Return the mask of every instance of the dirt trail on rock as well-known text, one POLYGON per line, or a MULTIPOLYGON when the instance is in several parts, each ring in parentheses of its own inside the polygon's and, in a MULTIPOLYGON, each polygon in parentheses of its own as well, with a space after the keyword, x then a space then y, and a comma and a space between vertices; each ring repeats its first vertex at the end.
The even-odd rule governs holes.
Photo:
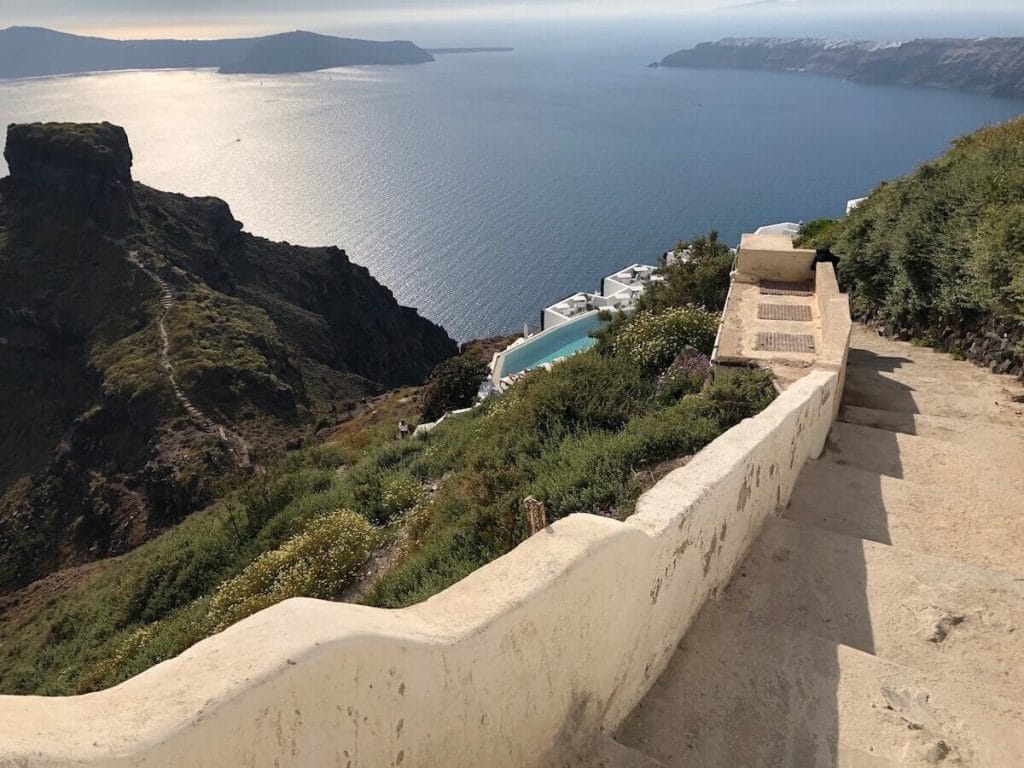
POLYGON ((175 306, 176 298, 174 288, 154 270, 146 266, 139 255, 138 251, 130 250, 126 257, 130 264, 144 273, 161 288, 160 304, 161 310, 157 323, 161 344, 158 356, 160 366, 177 400, 196 425, 204 431, 216 433, 221 441, 227 445, 240 467, 251 467, 250 449, 247 442, 227 426, 217 422, 205 413, 193 403, 174 376, 170 352, 170 343, 165 321, 168 312, 175 306))

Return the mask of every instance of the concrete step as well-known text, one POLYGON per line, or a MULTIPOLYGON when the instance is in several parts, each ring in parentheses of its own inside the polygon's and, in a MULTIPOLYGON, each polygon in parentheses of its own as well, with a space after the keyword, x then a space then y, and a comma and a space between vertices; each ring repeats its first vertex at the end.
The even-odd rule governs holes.
POLYGON ((917 671, 795 629, 778 630, 734 609, 729 600, 707 604, 660 678, 618 731, 617 740, 670 767, 732 768, 736 766, 806 766, 935 765, 942 753, 951 765, 987 767, 1024 765, 1024 712, 1005 709, 970 690, 949 685, 938 675, 917 671))
POLYGON ((1024 579, 1009 574, 863 540, 783 519, 771 519, 727 590, 730 609, 784 633, 792 628, 869 653, 913 669, 938 675, 949 683, 985 693, 986 700, 1005 699, 1024 712, 1024 579))
POLYGON ((1021 457, 1003 457, 998 447, 991 452, 971 449, 947 441, 839 422, 832 427, 824 455, 825 460, 843 466, 852 466, 913 482, 957 489, 961 492, 987 497, 993 494, 1024 494, 1024 473, 1015 469, 1021 457))
POLYGON ((922 437, 927 437, 957 443, 973 450, 996 452, 1024 452, 1024 419, 1019 426, 960 418, 953 418, 875 409, 843 404, 838 420, 847 423, 922 437))
POLYGON ((980 497, 933 485, 925 485, 825 461, 809 462, 801 475, 784 517, 882 544, 975 564, 1024 576, 1024 554, 1019 543, 1024 539, 1024 514, 1020 498, 994 490, 986 496, 980 497))
POLYGON ((894 342, 873 336, 865 329, 855 329, 850 355, 843 401, 849 405, 905 413, 920 413, 936 416, 1021 425, 1024 414, 1024 402, 1015 402, 1013 398, 1024 395, 1024 386, 1010 376, 998 376, 964 361, 956 361, 947 355, 901 342, 894 342))
POLYGON ((809 524, 848 535, 927 554, 964 561, 1024 577, 1024 550, 1019 543, 1024 540, 1024 501, 1018 495, 995 488, 984 494, 961 492, 956 488, 920 484, 825 460, 808 463, 801 474, 784 516, 788 519, 809 524))

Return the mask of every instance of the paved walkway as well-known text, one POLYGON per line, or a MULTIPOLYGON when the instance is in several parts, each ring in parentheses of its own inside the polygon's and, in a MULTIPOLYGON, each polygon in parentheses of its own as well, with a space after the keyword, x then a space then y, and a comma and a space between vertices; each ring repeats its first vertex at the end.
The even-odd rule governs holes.
POLYGON ((824 455, 804 469, 789 507, 767 527, 722 597, 704 608, 663 675, 617 733, 618 742, 632 749, 632 765, 711 768, 848 766, 857 767, 954 765, 990 768, 1024 766, 1024 386, 927 349, 883 339, 863 327, 855 327, 843 408, 824 455))

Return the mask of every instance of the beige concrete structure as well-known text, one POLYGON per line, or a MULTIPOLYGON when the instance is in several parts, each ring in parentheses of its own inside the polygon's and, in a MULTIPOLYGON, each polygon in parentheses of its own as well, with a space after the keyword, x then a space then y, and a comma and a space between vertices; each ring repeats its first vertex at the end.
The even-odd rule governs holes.
POLYGON ((794 249, 792 236, 782 234, 744 234, 737 253, 734 280, 756 282, 766 280, 799 283, 813 280, 816 252, 812 249, 794 249))
POLYGON ((563 764, 625 766, 629 755, 597 756, 601 733, 614 731, 659 675, 706 598, 723 590, 767 519, 787 502, 801 467, 822 450, 838 394, 836 373, 820 370, 797 382, 760 415, 735 427, 642 497, 636 513, 624 523, 583 514, 561 520, 438 596, 409 609, 394 612, 297 598, 270 608, 125 683, 104 692, 71 698, 0 697, 0 766, 144 766, 156 768, 248 766, 514 768, 563 764))
POLYGON ((717 374, 734 367, 768 366, 783 388, 801 377, 811 368, 824 367, 842 374, 851 326, 848 297, 840 293, 833 266, 828 263, 816 263, 816 251, 806 249, 794 249, 791 236, 778 234, 743 235, 736 260, 725 310, 712 357, 717 374))
POLYGON ((860 326, 854 332, 841 419, 832 430, 825 455, 805 466, 783 519, 771 519, 731 585, 704 608, 663 675, 619 731, 617 738, 649 766, 810 766, 886 767, 951 765, 983 768, 1024 765, 1024 462, 1024 387, 1009 377, 1000 377, 928 349, 883 339, 860 326))

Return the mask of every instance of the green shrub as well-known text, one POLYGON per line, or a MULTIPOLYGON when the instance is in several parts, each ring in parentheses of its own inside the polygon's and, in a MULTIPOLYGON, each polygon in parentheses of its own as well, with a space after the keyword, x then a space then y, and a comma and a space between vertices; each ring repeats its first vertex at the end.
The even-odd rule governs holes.
POLYGON ((632 415, 643 409, 653 394, 653 383, 644 378, 639 367, 627 356, 620 359, 603 356, 587 351, 563 361, 549 372, 538 371, 518 385, 516 415, 525 420, 519 428, 535 432, 546 439, 558 438, 562 435, 580 430, 613 430, 621 428, 632 415))
MULTIPOLYGON (((614 429, 594 428, 594 419, 574 419, 572 430, 564 425, 543 439, 535 439, 536 455, 520 454, 513 465, 502 465, 504 446, 526 440, 509 434, 524 424, 534 424, 530 418, 517 425, 512 418, 538 406, 539 392, 560 401, 567 392, 558 381, 560 369, 568 381, 577 381, 580 368, 565 367, 569 361, 544 374, 528 377, 531 386, 517 385, 483 416, 467 429, 481 441, 475 448, 475 464, 447 479, 438 495, 430 503, 416 526, 416 544, 411 552, 380 579, 367 598, 367 603, 384 607, 402 607, 427 598, 515 546, 527 533, 520 508, 523 497, 533 495, 546 503, 549 520, 580 512, 624 517, 632 512, 636 499, 651 479, 647 470, 664 461, 695 453, 734 423, 753 414, 771 402, 776 393, 767 374, 760 371, 738 372, 729 380, 708 387, 703 395, 688 397, 668 408, 653 406, 649 399, 634 401, 632 415, 614 429), (537 389, 547 376, 556 383, 551 388, 537 389)), ((611 371, 623 361, 606 361, 611 371)))
POLYGON ((821 218, 802 224, 797 237, 794 242, 795 247, 804 248, 826 249, 831 247, 835 239, 837 219, 821 218))
POLYGON ((730 249, 718 240, 718 233, 713 231, 702 237, 689 242, 680 242, 676 248, 677 253, 686 250, 690 252, 690 261, 685 263, 673 263, 660 270, 662 282, 653 284, 639 299, 637 305, 638 312, 661 312, 668 309, 694 305, 716 312, 723 310, 728 291, 730 274, 734 256, 730 249))
POLYGON ((686 394, 695 394, 701 391, 711 374, 711 367, 709 358, 693 348, 686 348, 658 378, 656 392, 659 402, 666 404, 674 403, 686 394))
POLYGON ((407 474, 398 474, 388 479, 384 484, 382 498, 382 503, 386 518, 390 520, 412 509, 420 499, 421 489, 419 482, 407 474))
POLYGON ((731 425, 757 414, 765 408, 774 400, 776 393, 770 373, 764 370, 756 369, 722 376, 707 389, 704 396, 720 412, 723 425, 731 425))
POLYGON ((1012 325, 1024 320, 1024 204, 1024 120, 1017 119, 1003 125, 987 128, 959 140, 947 154, 902 179, 881 185, 866 200, 835 226, 833 250, 840 256, 839 275, 852 294, 852 306, 859 315, 874 318, 894 331, 907 328, 914 335, 929 337, 946 326, 967 330, 990 319, 1012 325))
POLYGON ((624 324, 611 343, 613 352, 630 360, 646 375, 653 376, 665 370, 686 346, 692 346, 704 354, 711 354, 718 327, 718 316, 698 307, 690 306, 671 309, 659 314, 639 313, 624 324))
POLYGON ((262 609, 292 597, 302 596, 329 599, 337 596, 348 584, 356 571, 381 542, 380 534, 361 516, 345 509, 317 520, 302 533, 275 550, 261 555, 237 576, 218 587, 210 600, 207 619, 214 631, 218 631, 262 609))
POLYGON ((447 412, 468 407, 474 403, 480 385, 487 377, 489 370, 487 362, 475 354, 464 354, 449 359, 436 366, 429 379, 423 393, 423 407, 422 418, 429 422, 437 420, 447 412))

